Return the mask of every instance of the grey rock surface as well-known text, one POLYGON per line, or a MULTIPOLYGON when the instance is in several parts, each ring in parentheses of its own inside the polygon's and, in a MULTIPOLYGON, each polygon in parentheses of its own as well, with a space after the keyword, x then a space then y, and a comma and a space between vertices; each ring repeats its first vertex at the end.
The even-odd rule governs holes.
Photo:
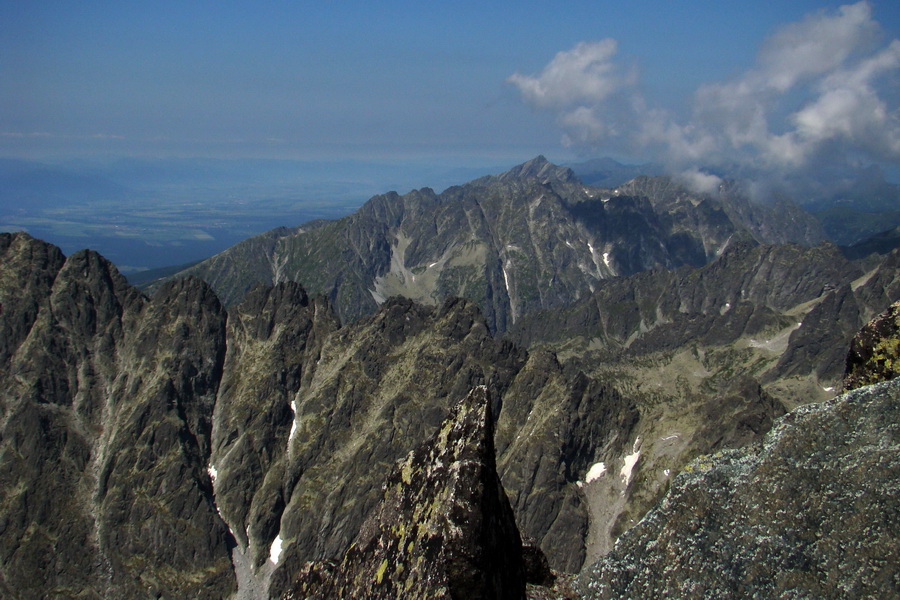
POLYGON ((900 381, 892 381, 855 390, 831 401, 802 407, 782 417, 762 443, 697 459, 677 477, 663 502, 621 538, 612 552, 578 577, 579 588, 586 598, 883 598, 900 596, 900 567, 895 559, 900 551, 900 518, 896 502, 900 485, 900 381))

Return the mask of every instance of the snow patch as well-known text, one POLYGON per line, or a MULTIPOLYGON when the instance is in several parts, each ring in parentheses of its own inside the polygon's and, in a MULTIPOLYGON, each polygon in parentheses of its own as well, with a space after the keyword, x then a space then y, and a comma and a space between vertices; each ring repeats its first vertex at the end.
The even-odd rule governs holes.
POLYGON ((292 420, 292 424, 289 436, 289 444, 293 439, 295 435, 297 427, 296 415, 297 411, 297 407, 296 400, 291 400, 292 420))
POLYGON ((585 477, 585 482, 589 483, 601 477, 605 474, 606 470, 606 465, 602 462, 598 462, 591 466, 587 473, 585 477))
POLYGON ((508 274, 506 269, 506 265, 505 264, 502 268, 507 294, 509 297, 510 291, 510 287, 508 278, 508 274))
POLYGON ((608 268, 611 268, 610 263, 610 258, 609 260, 610 253, 608 252, 604 252, 603 255, 603 260, 605 264, 608 268))
POLYGON ((677 434, 672 434, 668 436, 660 438, 661 441, 667 441, 681 437, 680 436, 680 434, 675 433, 677 434))
POLYGON ((208 473, 213 484, 215 482, 217 478, 217 469, 211 464, 209 464, 207 470, 208 473))
POLYGON ((830 387, 823 387, 823 391, 828 392, 832 392, 834 391, 834 387, 828 386, 830 387))
POLYGON ((732 239, 734 234, 731 234, 722 245, 716 252, 716 257, 721 256, 728 247, 732 239))
POLYGON ((283 541, 279 533, 273 541, 270 550, 270 562, 277 565, 281 557, 283 541))
POLYGON ((633 446, 632 453, 624 457, 623 461, 623 465, 620 471, 620 476, 622 477, 624 485, 627 487, 629 484, 633 474, 633 470, 641 454, 640 449, 641 442, 640 438, 637 438, 633 446))

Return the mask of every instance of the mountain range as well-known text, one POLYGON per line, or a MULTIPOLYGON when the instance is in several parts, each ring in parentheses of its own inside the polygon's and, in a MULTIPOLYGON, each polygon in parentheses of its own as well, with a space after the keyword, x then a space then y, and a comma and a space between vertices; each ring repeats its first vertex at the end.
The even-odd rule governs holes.
POLYGON ((427 187, 402 196, 392 193, 374 197, 353 214, 340 220, 314 222, 295 228, 282 228, 247 240, 177 275, 196 275, 208 282, 227 305, 239 301, 255 283, 272 284, 288 280, 301 282, 311 293, 327 295, 343 320, 353 320, 370 313, 390 296, 398 295, 432 305, 451 295, 470 299, 481 308, 492 331, 505 332, 521 317, 539 309, 559 308, 589 295, 602 281, 647 270, 705 265, 719 255, 731 244, 743 239, 764 243, 796 242, 811 245, 824 241, 824 235, 816 219, 787 202, 769 205, 752 203, 734 186, 714 196, 693 194, 668 177, 640 177, 613 190, 585 186, 570 170, 538 157, 499 175, 483 177, 437 194, 427 187))
MULTIPOLYGON (((746 590, 785 597, 791 585, 744 584, 798 570, 791 556, 826 568, 846 539, 825 536, 831 546, 811 555, 786 534, 814 535, 816 514, 840 522, 830 496, 804 513, 791 498, 821 491, 812 475, 780 494, 790 474, 767 466, 789 451, 811 457, 801 468, 825 473, 842 499, 864 487, 857 479, 840 479, 839 461, 865 455, 878 501, 858 505, 886 524, 864 570, 891 585, 896 570, 877 562, 900 545, 885 496, 893 466, 867 450, 880 438, 890 453, 896 385, 831 401, 843 385, 845 356, 859 327, 900 297, 900 250, 854 262, 823 238, 819 223, 791 204, 758 205, 730 182, 713 194, 695 194, 668 177, 640 177, 610 190, 585 185, 570 170, 537 158, 509 171, 445 190, 378 195, 351 216, 258 235, 141 293, 97 252, 70 254, 25 234, 0 234, 0 593, 5 597, 122 597, 275 598, 332 589, 351 597, 543 597, 675 594, 678 589, 702 597, 722 559, 734 568, 720 595, 737 598, 746 590), (774 510, 751 522, 762 534, 786 539, 770 565, 748 550, 749 538, 727 537, 728 553, 709 540, 746 512, 757 510, 768 491, 774 510), (691 580, 690 559, 652 542, 688 539, 708 570, 691 580), (807 436, 792 423, 833 431, 844 414, 843 436, 807 436), (781 513, 790 509, 807 520, 797 527, 781 513), (490 563, 501 547, 510 560, 490 563), (695 495, 720 483, 724 491, 695 495)), ((847 582, 813 575, 800 583, 824 598, 847 582)), ((884 341, 870 358, 884 362, 892 343, 884 341)))

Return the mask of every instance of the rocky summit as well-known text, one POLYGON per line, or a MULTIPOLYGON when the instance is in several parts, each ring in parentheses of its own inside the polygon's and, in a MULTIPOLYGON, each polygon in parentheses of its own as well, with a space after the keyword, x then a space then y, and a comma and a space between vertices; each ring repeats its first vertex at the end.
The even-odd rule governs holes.
POLYGON ((372 512, 339 565, 308 563, 286 598, 325 599, 494 599, 515 600, 525 598, 525 578, 522 545, 511 508, 495 467, 491 406, 486 386, 475 389, 458 405, 433 436, 396 465, 384 484, 382 501, 372 512))
POLYGON ((466 298, 478 305, 492 331, 506 331, 524 316, 541 309, 557 309, 589 295, 606 280, 651 269, 671 269, 686 265, 697 267, 713 261, 732 244, 742 240, 778 244, 793 242, 810 245, 825 241, 815 218, 786 202, 769 205, 750 202, 738 186, 730 186, 712 194, 696 194, 669 177, 641 177, 612 190, 583 185, 569 168, 556 166, 539 156, 506 172, 483 177, 437 193, 427 187, 401 195, 393 192, 373 197, 353 214, 340 220, 311 222, 295 228, 280 228, 249 239, 179 274, 198 276, 211 284, 226 305, 236 304, 256 284, 273 285, 283 281, 300 281, 311 293, 327 295, 344 323, 372 313, 389 297, 398 295, 426 304, 439 304, 452 295, 466 298))

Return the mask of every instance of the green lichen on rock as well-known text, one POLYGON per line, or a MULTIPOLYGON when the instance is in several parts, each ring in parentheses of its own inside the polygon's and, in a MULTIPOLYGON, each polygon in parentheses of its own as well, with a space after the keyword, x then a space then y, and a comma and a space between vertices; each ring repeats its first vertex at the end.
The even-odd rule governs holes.
POLYGON ((874 318, 863 327, 851 343, 844 378, 844 391, 892 379, 900 375, 900 300, 891 306, 888 310, 874 318))
POLYGON ((475 389, 458 405, 433 436, 396 465, 384 486, 382 502, 370 515, 338 567, 332 569, 326 564, 308 564, 285 597, 311 599, 341 598, 354 599, 439 599, 472 598, 524 599, 525 595, 525 575, 521 542, 512 511, 496 472, 490 402, 486 387, 475 389))

